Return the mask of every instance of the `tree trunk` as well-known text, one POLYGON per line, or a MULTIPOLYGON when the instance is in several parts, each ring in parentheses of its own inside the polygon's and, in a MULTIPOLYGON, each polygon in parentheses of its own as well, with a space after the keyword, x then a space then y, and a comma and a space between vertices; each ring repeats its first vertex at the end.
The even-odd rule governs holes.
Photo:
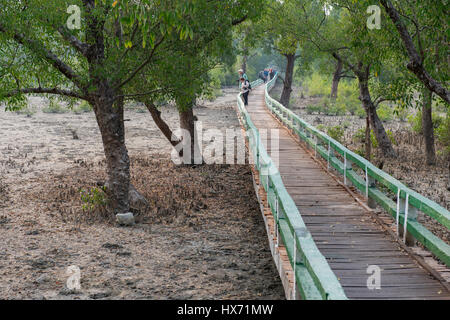
POLYGON ((425 142, 425 146, 426 158, 427 165, 434 165, 436 162, 435 146, 434 137, 434 131, 432 119, 432 93, 429 89, 425 88, 423 90, 422 115, 422 129, 425 142))
POLYGON ((409 58, 409 63, 407 64, 407 68, 414 73, 419 80, 431 91, 435 93, 448 103, 450 103, 450 91, 446 89, 445 83, 440 83, 430 75, 423 65, 423 57, 418 52, 415 46, 413 39, 409 33, 407 27, 403 22, 398 11, 389 0, 379 0, 384 7, 387 13, 397 29, 404 45, 409 58))
MULTIPOLYGON (((161 113, 157 108, 152 102, 146 102, 145 104, 151 115, 155 123, 161 131, 171 144, 174 147, 178 145, 181 141, 178 137, 174 137, 173 133, 169 126, 168 125, 161 117, 161 113)), ((182 154, 182 150, 180 155, 181 156, 182 154)))
POLYGON ((106 159, 108 179, 107 183, 108 187, 109 207, 116 213, 128 213, 130 208, 129 201, 130 171, 130 162, 125 142, 125 134, 123 118, 123 99, 119 99, 114 106, 113 101, 113 93, 109 90, 105 90, 102 94, 96 98, 93 107, 102 137, 103 145, 106 159))
POLYGON ((332 85, 330 98, 333 100, 336 100, 338 95, 338 88, 339 82, 341 78, 342 68, 343 70, 343 64, 342 60, 338 59, 335 71, 333 77, 332 85))
POLYGON ((203 160, 198 143, 198 139, 195 133, 196 132, 195 123, 195 117, 193 113, 193 108, 191 107, 183 111, 179 111, 180 123, 180 128, 184 131, 182 134, 183 151, 188 151, 185 153, 183 153, 183 160, 184 164, 202 164, 203 160))
POLYGON ((448 175, 447 190, 450 191, 450 151, 447 156, 448 166, 448 175))
POLYGON ((243 71, 243 73, 246 73, 247 61, 248 58, 246 54, 245 56, 244 54, 241 66, 241 68, 243 71))
POLYGON ((382 152, 385 157, 397 157, 396 153, 393 148, 391 141, 387 135, 382 122, 379 118, 376 111, 376 107, 372 100, 370 93, 368 84, 369 72, 369 67, 365 67, 364 72, 361 64, 360 71, 356 74, 358 78, 359 84, 360 94, 359 98, 361 101, 368 117, 375 134, 378 144, 382 152))
POLYGON ((286 107, 290 106, 289 105, 290 97, 292 90, 292 83, 294 68, 296 58, 295 54, 286 54, 285 56, 287 60, 286 72, 285 74, 284 85, 282 93, 280 100, 280 103, 286 107))
POLYGON ((366 122, 365 139, 365 155, 366 159, 370 161, 371 157, 371 138, 370 125, 370 121, 368 115, 366 118, 366 122))

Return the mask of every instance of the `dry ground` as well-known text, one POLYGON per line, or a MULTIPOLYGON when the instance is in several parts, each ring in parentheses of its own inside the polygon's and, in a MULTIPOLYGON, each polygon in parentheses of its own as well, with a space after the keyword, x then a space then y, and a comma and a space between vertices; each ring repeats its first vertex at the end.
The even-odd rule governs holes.
MULTIPOLYGON (((266 233, 253 188, 249 168, 244 165, 215 165, 192 167, 175 166, 171 161, 169 144, 155 126, 148 114, 130 110, 126 111, 127 144, 132 160, 132 182, 149 200, 151 207, 137 217, 139 223, 133 227, 117 227, 107 214, 83 211, 80 190, 95 187, 105 176, 101 140, 92 112, 76 115, 72 113, 46 114, 41 112, 42 100, 33 98, 33 106, 38 111, 30 116, 0 110, 0 272, 0 299, 284 299, 284 293, 268 247, 266 233), (81 268, 81 291, 74 293, 65 288, 66 270, 71 264, 81 268), (73 139, 73 132, 77 133, 79 139, 73 139)), ((194 111, 206 128, 239 128, 234 108, 236 92, 229 90, 213 103, 205 102, 194 111)), ((175 108, 166 107, 162 115, 174 127, 178 120, 175 108)))

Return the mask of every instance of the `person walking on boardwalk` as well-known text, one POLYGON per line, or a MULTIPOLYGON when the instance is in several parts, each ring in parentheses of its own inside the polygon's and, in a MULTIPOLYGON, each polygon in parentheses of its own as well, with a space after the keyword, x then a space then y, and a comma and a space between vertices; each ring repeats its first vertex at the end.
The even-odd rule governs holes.
POLYGON ((265 68, 264 71, 264 75, 265 81, 264 80, 265 84, 268 80, 269 73, 269 69, 267 68, 265 68))
POLYGON ((265 81, 265 80, 264 76, 263 71, 260 71, 258 74, 258 78, 264 81, 265 81))
POLYGON ((250 89, 250 82, 243 77, 240 78, 241 84, 241 92, 244 99, 244 106, 248 106, 248 97, 250 89))
POLYGON ((244 71, 242 70, 244 69, 240 69, 238 70, 239 76, 239 86, 241 86, 242 82, 240 82, 240 79, 243 78, 248 81, 248 77, 244 71))

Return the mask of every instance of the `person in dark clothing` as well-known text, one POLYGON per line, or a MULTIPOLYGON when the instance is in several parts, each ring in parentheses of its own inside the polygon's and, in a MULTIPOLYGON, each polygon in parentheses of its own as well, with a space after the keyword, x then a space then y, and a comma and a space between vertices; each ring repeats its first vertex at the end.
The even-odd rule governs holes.
POLYGON ((275 71, 271 68, 269 73, 270 77, 270 79, 274 79, 273 78, 275 74, 275 71))
POLYGON ((269 74, 269 69, 267 68, 265 68, 264 71, 265 82, 269 81, 268 80, 269 74))
POLYGON ((265 81, 265 80, 264 76, 263 71, 261 71, 258 73, 258 77, 262 80, 265 81))
POLYGON ((248 97, 250 89, 249 90, 250 85, 250 82, 244 78, 243 77, 239 80, 241 80, 241 91, 244 101, 244 106, 248 106, 248 97))

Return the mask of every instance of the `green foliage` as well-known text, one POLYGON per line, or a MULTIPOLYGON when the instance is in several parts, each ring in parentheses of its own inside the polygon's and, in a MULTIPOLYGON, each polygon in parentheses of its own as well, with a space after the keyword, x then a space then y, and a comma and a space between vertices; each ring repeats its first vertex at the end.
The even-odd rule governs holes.
POLYGON ((328 126, 327 129, 327 134, 332 138, 341 143, 343 142, 344 133, 344 129, 340 126, 339 125, 335 126, 328 126))
POLYGON ((308 104, 306 108, 307 115, 308 114, 320 114, 323 110, 323 106, 320 104, 308 104))
POLYGON ((365 156, 365 149, 363 148, 358 148, 354 150, 355 153, 364 158, 365 156))
POLYGON ((352 140, 357 143, 365 143, 365 128, 359 128, 352 136, 352 140))
POLYGON ((346 120, 342 123, 342 127, 345 129, 348 129, 351 125, 351 123, 347 120, 346 120))
POLYGON ((325 132, 326 130, 326 126, 322 124, 320 124, 315 127, 320 131, 325 132))
POLYGON ((387 135, 393 145, 397 145, 397 141, 395 139, 393 132, 389 129, 387 129, 386 132, 387 135))
POLYGON ((329 97, 325 97, 321 99, 322 110, 324 114, 331 116, 339 116, 347 114, 345 108, 344 104, 338 104, 330 99, 329 97))
POLYGON ((106 188, 104 187, 100 188, 94 187, 87 190, 81 188, 80 193, 81 199, 83 203, 82 208, 85 211, 95 211, 98 209, 104 209, 108 203, 108 199, 106 193, 106 188))
MULTIPOLYGON (((23 95, 16 95, 5 99, 5 111, 19 111, 19 113, 21 109, 27 109, 28 107, 28 102, 27 98, 23 95)), ((0 85, 0 89, 1 91, 1 87, 0 85)))
POLYGON ((73 112, 77 114, 87 113, 92 111, 92 109, 91 105, 87 102, 83 100, 78 106, 73 109, 73 112))
POLYGON ((18 109, 15 112, 16 114, 25 115, 28 117, 30 117, 36 113, 36 109, 28 106, 27 107, 18 109))
MULTIPOLYGON (((365 151, 366 153, 365 148, 364 146, 366 142, 366 128, 362 128, 358 129, 352 136, 352 140, 356 143, 360 143, 364 145, 362 147, 355 150, 356 153, 361 156, 364 157, 366 156, 365 151)), ((373 131, 374 130, 370 130, 370 142, 373 148, 374 149, 378 148, 378 143, 373 131)), ((391 139, 392 134, 392 132, 390 137, 391 139)))
POLYGON ((328 115, 329 113, 329 109, 332 103, 331 99, 327 96, 325 96, 320 100, 320 104, 322 105, 324 113, 328 115))
POLYGON ((447 115, 440 124, 436 131, 435 131, 438 142, 442 144, 444 147, 444 151, 446 155, 450 154, 450 117, 448 113, 447 115))
POLYGON ((331 103, 330 103, 328 108, 327 109, 326 114, 329 115, 338 116, 342 116, 346 114, 347 112, 345 105, 346 104, 341 104, 333 102, 331 103))
MULTIPOLYGON (((365 143, 366 133, 366 129, 364 128, 360 128, 353 134, 352 139, 355 143, 365 143)), ((378 148, 378 143, 375 135, 373 130, 370 131, 370 136, 371 144, 375 149, 378 148)), ((392 144, 397 145, 394 135, 392 131, 388 129, 387 131, 386 129, 386 133, 392 144)))
MULTIPOLYGON (((422 125, 422 112, 418 111, 415 115, 412 115, 408 116, 408 123, 410 124, 413 131, 418 134, 423 134, 422 125)), ((436 112, 432 112, 432 117, 433 127, 436 131, 442 125, 446 123, 448 116, 446 117, 442 116, 436 112)))
MULTIPOLYGON (((449 111, 449 106, 445 104, 442 100, 438 99, 433 99, 432 102, 432 110, 433 110, 440 113, 448 113, 449 111)), ((435 97, 435 95, 432 96, 435 97)))
POLYGON ((367 115, 365 110, 362 106, 358 106, 360 107, 357 107, 354 113, 357 116, 361 119, 367 118, 366 117, 367 115))
POLYGON ((380 104, 378 108, 377 109, 377 113, 381 121, 385 122, 387 121, 391 121, 393 118, 393 113, 391 108, 384 104, 380 104))
POLYGON ((308 114, 319 113, 323 113, 327 115, 338 116, 342 116, 348 113, 352 115, 356 114, 358 108, 361 108, 361 103, 358 98, 358 88, 355 81, 341 81, 339 88, 337 99, 334 101, 330 99, 329 94, 331 85, 327 78, 315 71, 311 76, 307 78, 304 84, 307 88, 309 95, 314 96, 323 96, 319 104, 309 105, 307 106, 306 110, 308 114))
POLYGON ((223 74, 221 69, 217 68, 209 71, 209 76, 210 80, 209 87, 206 91, 204 95, 207 99, 211 101, 215 100, 218 96, 222 96, 223 94, 221 88, 221 84, 223 80, 223 74))
POLYGON ((371 144, 374 149, 378 148, 378 142, 374 133, 372 129, 370 132, 370 136, 371 144))
POLYGON ((315 71, 312 75, 305 80, 304 85, 306 88, 308 95, 312 97, 321 96, 329 96, 331 91, 331 83, 328 77, 326 77, 322 75, 315 71))
POLYGON ((348 112, 352 115, 355 115, 359 107, 360 109, 361 107, 361 103, 352 99, 339 96, 338 97, 334 103, 340 111, 344 114, 348 112))
POLYGON ((58 114, 67 113, 69 110, 61 105, 56 99, 50 99, 49 105, 41 110, 43 111, 41 112, 47 113, 51 113, 58 114))
POLYGON ((408 115, 410 111, 410 109, 406 107, 402 108, 403 107, 396 107, 393 111, 394 116, 399 120, 399 121, 404 122, 408 119, 408 115))
POLYGON ((351 114, 351 115, 355 115, 358 109, 361 108, 361 103, 358 97, 359 95, 358 86, 357 81, 353 80, 348 81, 340 81, 338 89, 338 96, 335 102, 341 110, 345 110, 351 114))
POLYGON ((422 113, 417 111, 415 115, 411 115, 406 118, 408 118, 408 122, 411 126, 412 130, 418 134, 422 134, 422 113))

